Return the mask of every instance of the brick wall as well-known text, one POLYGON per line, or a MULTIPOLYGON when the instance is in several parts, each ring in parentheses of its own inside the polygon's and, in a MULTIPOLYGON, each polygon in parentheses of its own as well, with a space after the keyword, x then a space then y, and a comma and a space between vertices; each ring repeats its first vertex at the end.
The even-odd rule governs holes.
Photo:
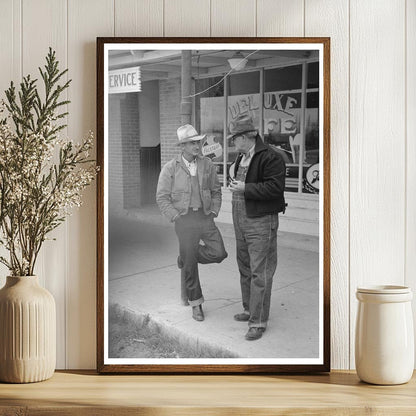
MULTIPOLYGON (((140 156, 139 102, 137 92, 125 94, 110 94, 109 99, 109 169, 109 194, 110 212, 115 213, 125 209, 140 207, 141 203, 140 196, 141 187, 140 156)), ((181 124, 180 106, 181 96, 180 77, 175 79, 161 80, 159 86, 160 133, 161 155, 161 167, 179 153, 176 131, 181 124)))
POLYGON ((123 154, 123 194, 124 208, 135 208, 140 206, 140 146, 139 127, 138 104, 138 93, 128 93, 121 101, 120 109, 121 113, 122 146, 123 154))
POLYGON ((178 154, 179 149, 177 145, 177 139, 176 130, 181 124, 180 106, 181 100, 181 89, 180 78, 173 79, 163 80, 159 81, 160 95, 159 103, 160 107, 160 125, 161 147, 161 166, 162 166, 178 154))
POLYGON ((109 98, 109 190, 110 208, 115 210, 140 207, 140 149, 139 128, 138 105, 138 93, 129 93, 127 94, 112 94, 109 98))
POLYGON ((108 143, 108 168, 108 175, 109 209, 110 215, 119 212, 123 207, 123 197, 122 154, 121 132, 120 111, 120 97, 115 94, 109 96, 108 127, 108 134, 109 138, 108 143))

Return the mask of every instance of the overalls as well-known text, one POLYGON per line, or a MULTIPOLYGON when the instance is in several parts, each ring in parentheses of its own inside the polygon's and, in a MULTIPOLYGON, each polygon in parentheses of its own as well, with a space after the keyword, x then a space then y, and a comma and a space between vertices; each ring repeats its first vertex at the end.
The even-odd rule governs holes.
MULTIPOLYGON (((243 310, 250 315, 249 327, 266 327, 269 316, 271 293, 273 278, 277 265, 277 240, 278 214, 270 214, 259 217, 247 217, 245 201, 243 192, 234 192, 232 198, 232 210, 237 249, 237 261, 240 274, 240 280, 242 295, 243 310)), ((248 166, 239 166, 235 180, 245 182, 248 166)))

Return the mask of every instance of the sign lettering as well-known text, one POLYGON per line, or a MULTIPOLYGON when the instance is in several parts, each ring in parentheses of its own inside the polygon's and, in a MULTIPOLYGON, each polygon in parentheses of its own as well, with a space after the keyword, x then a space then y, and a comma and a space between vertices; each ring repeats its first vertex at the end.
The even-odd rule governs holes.
POLYGON ((137 92, 141 92, 141 78, 140 67, 129 68, 109 71, 108 85, 109 85, 109 93, 116 93, 137 92))

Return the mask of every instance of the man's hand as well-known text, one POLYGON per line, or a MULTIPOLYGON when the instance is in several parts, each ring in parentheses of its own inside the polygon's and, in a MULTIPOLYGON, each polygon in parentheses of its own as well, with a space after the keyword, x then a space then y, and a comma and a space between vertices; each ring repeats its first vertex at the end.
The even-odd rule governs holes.
POLYGON ((233 192, 244 192, 245 190, 245 183, 241 181, 233 180, 230 182, 229 189, 233 192))

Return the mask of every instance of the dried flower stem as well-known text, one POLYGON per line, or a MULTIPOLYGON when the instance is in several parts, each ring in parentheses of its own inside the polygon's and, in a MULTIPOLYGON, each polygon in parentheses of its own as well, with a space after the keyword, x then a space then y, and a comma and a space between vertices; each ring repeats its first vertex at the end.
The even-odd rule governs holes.
POLYGON ((81 205, 81 193, 95 178, 97 168, 94 160, 89 159, 89 152, 93 145, 93 137, 92 133, 79 144, 75 145, 70 141, 64 141, 59 138, 59 131, 65 128, 66 124, 57 124, 58 120, 63 119, 68 113, 59 111, 61 107, 70 102, 66 100, 60 101, 60 95, 68 88, 70 80, 60 86, 59 81, 68 70, 59 71, 54 51, 49 49, 44 70, 39 69, 44 84, 45 96, 41 98, 37 89, 37 80, 32 80, 29 75, 23 78, 18 94, 13 82, 6 92, 7 102, 0 105, 0 243, 9 251, 9 259, 0 256, 0 262, 8 267, 13 276, 33 275, 35 264, 40 250, 49 233, 61 224, 69 214, 72 207, 81 205), (60 160, 53 163, 54 156, 60 160))

